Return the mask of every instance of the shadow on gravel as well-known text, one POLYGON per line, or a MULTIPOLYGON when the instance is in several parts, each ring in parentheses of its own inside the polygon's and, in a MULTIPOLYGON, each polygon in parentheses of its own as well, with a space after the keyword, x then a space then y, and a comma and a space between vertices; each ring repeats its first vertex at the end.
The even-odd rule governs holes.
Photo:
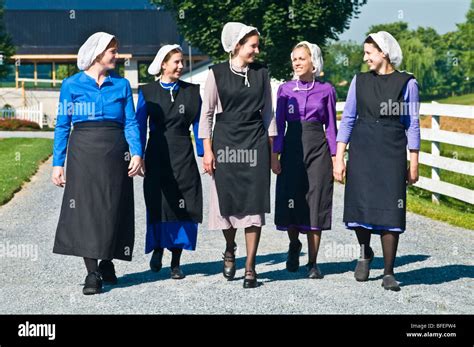
MULTIPOLYGON (((462 272, 464 277, 473 277, 473 267, 465 266, 466 267, 452 265, 453 269, 433 268, 421 269, 408 272, 397 275, 397 279, 405 284, 410 284, 428 283, 426 282, 440 280, 440 283, 460 278, 459 276, 462 272), (450 280, 448 276, 453 276, 450 280)), ((302 253, 300 267, 299 271, 295 273, 290 273, 285 269, 279 270, 265 271, 266 267, 277 264, 286 262, 287 252, 282 252, 257 256, 257 271, 260 279, 265 279, 265 282, 278 281, 295 280, 306 277, 305 258, 306 254, 302 253)), ((118 278, 119 283, 113 286, 107 285, 104 286, 104 293, 114 289, 130 287, 141 284, 166 280, 170 279, 170 270, 169 266, 164 266, 160 272, 156 273, 150 270, 146 271, 126 274, 118 278)), ((187 275, 194 275, 211 276, 221 274, 223 264, 221 260, 211 262, 191 263, 181 265, 182 271, 187 275)), ((356 260, 351 261, 327 262, 319 264, 321 270, 324 275, 340 274, 354 271, 356 260)), ((426 255, 405 255, 397 258, 396 262, 396 266, 400 266, 423 261, 430 257, 426 255)), ((383 258, 379 257, 375 257, 371 267, 373 269, 383 269, 383 258)), ((241 256, 236 259, 237 270, 242 270, 245 266, 245 256, 241 256)), ((244 278, 241 276, 234 279, 239 280, 244 278)))
MULTIPOLYGON (((294 273, 290 273, 285 270, 276 270, 259 273, 259 278, 269 279, 269 281, 294 280, 306 277, 307 271, 305 266, 306 262, 303 262, 303 255, 300 259, 300 267, 298 272, 294 273)), ((351 261, 329 262, 318 263, 319 267, 324 276, 329 275, 345 273, 354 271, 356 264, 356 260, 351 261)), ((400 266, 424 261, 430 257, 427 255, 405 255, 396 258, 396 266, 400 266)), ((375 257, 372 263, 371 269, 383 269, 384 267, 383 257, 375 257)), ((282 253, 282 261, 286 262, 286 253, 282 253)), ((257 257, 259 261, 261 259, 257 257)))
MULTIPOLYGON (((118 285, 104 285, 103 292, 107 292, 114 289, 130 287, 136 285, 170 279, 170 267, 164 264, 163 268, 157 273, 150 270, 139 272, 126 274, 118 278, 118 285)), ((222 273, 223 261, 219 260, 211 262, 192 263, 182 264, 181 268, 185 275, 193 275, 212 276, 222 273)), ((286 261, 286 253, 277 253, 257 256, 257 270, 260 279, 260 272, 263 271, 265 264, 275 264, 286 261)), ((238 271, 245 268, 245 256, 236 258, 236 265, 238 271)), ((235 277, 235 280, 243 279, 243 276, 239 277, 235 277)), ((186 282, 186 279, 181 280, 186 282)))
MULTIPOLYGON (((422 268, 400 273, 396 273, 396 279, 400 282, 401 286, 416 285, 424 284, 425 285, 433 285, 440 284, 466 278, 474 279, 474 266, 466 265, 447 265, 443 266, 422 268)), ((382 279, 381 275, 376 279, 382 279)))

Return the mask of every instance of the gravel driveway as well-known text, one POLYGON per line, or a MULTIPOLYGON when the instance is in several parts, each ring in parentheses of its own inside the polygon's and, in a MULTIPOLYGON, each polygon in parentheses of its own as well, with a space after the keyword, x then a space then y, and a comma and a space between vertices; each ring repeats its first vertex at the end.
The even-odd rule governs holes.
MULTIPOLYGON (((116 266, 119 282, 118 286, 106 286, 104 294, 92 296, 81 295, 85 269, 81 258, 52 254, 54 236, 63 191, 50 183, 51 158, 12 200, 0 208, 0 314, 78 313, 217 314, 261 313, 266 314, 394 314, 474 314, 474 231, 455 227, 410 213, 407 218, 407 232, 401 237, 396 265, 397 278, 403 286, 399 293, 385 291, 381 286, 383 262, 379 238, 374 236, 372 243, 376 255, 369 282, 359 283, 354 280, 353 273, 358 252, 355 235, 343 227, 342 218, 343 186, 336 184, 334 200, 333 230, 324 232, 318 261, 325 276, 323 280, 306 280, 304 267, 297 273, 286 273, 285 264, 288 242, 286 234, 275 230, 272 214, 266 216, 268 225, 263 228, 257 268, 259 278, 263 283, 259 288, 243 290, 242 284, 245 249, 242 229, 238 233, 237 242, 239 246, 237 281, 226 282, 221 274, 224 241, 222 232, 206 230, 209 177, 203 177, 205 205, 204 226, 200 229, 197 251, 183 253, 182 268, 187 275, 186 279, 179 281, 169 279, 170 253, 165 254, 164 267, 160 273, 152 273, 148 267, 148 256, 144 255, 145 212, 141 178, 135 179, 136 222, 136 241, 133 261, 129 263, 117 261, 116 266)), ((306 263, 306 241, 302 238, 304 252, 301 257, 301 265, 306 263)), ((273 175, 272 192, 275 183, 273 175)))

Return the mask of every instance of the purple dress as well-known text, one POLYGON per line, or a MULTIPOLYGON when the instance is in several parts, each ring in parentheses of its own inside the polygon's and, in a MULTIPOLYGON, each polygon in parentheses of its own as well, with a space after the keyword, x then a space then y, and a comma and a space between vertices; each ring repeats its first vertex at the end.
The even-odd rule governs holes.
POLYGON ((331 228, 333 181, 331 156, 336 155, 336 95, 334 87, 329 83, 320 81, 310 82, 292 80, 281 85, 278 90, 276 116, 278 135, 274 138, 273 151, 281 154, 280 160, 282 172, 277 176, 275 210, 275 224, 278 230, 288 230, 288 228, 297 228, 302 232, 316 230, 326 230, 331 228))

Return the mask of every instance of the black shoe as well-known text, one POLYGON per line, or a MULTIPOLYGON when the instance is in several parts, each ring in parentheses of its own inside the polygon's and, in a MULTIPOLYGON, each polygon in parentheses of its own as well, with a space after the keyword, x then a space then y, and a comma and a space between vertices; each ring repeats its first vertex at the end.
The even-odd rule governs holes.
POLYGON ((383 286, 385 290, 400 291, 401 289, 398 282, 396 280, 394 276, 395 275, 386 275, 383 277, 382 286, 383 286))
POLYGON ((321 272, 317 264, 309 262, 307 265, 308 271, 308 278, 313 279, 322 279, 324 276, 321 272))
POLYGON ((354 276, 357 281, 367 281, 369 277, 370 269, 370 265, 373 260, 374 256, 374 251, 370 248, 369 247, 370 254, 369 258, 359 258, 354 272, 354 276))
POLYGON ((287 270, 290 272, 297 272, 299 268, 299 260, 300 254, 302 247, 302 243, 299 240, 290 242, 287 260, 286 265, 287 270))
POLYGON ((173 279, 177 280, 185 278, 185 276, 183 272, 181 270, 179 266, 176 266, 171 268, 171 279, 173 279))
POLYGON ((98 294, 102 292, 102 281, 101 274, 98 272, 92 272, 87 275, 83 289, 83 294, 86 295, 91 295, 98 294))
POLYGON ((243 288, 255 288, 258 286, 257 277, 257 273, 254 271, 256 270, 249 270, 245 272, 245 276, 243 284, 243 288), (253 276, 253 278, 245 278, 248 276, 253 276))
POLYGON ((150 261, 149 265, 151 270, 154 272, 159 272, 162 268, 162 261, 164 250, 162 249, 155 249, 150 260, 150 261))
POLYGON ((229 254, 228 253, 227 249, 223 254, 223 261, 224 259, 223 266, 223 275, 226 279, 230 281, 230 280, 234 279, 236 271, 236 265, 235 252, 237 248, 237 246, 234 242, 234 246, 233 251, 230 256, 225 254, 229 254), (226 262, 232 263, 231 266, 226 266, 226 262))
POLYGON ((99 264, 99 271, 101 275, 103 282, 109 284, 117 284, 118 281, 116 275, 114 265, 111 260, 101 260, 99 264))

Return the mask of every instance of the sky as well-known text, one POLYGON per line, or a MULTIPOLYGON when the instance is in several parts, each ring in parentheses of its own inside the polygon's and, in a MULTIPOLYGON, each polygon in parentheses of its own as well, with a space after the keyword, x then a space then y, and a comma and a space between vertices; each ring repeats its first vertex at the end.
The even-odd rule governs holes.
MULTIPOLYGON (((342 40, 352 40, 358 42, 362 42, 371 25, 385 23, 389 23, 401 20, 409 23, 410 29, 415 29, 420 26, 433 28, 440 34, 456 30, 456 23, 461 23, 465 21, 465 16, 469 8, 471 0, 368 0, 366 5, 362 7, 358 18, 352 19, 349 29, 338 37, 342 40)), ((67 10, 74 9, 152 9, 156 7, 150 5, 148 0, 23 0, 6 0, 5 5, 6 9, 63 9, 67 10)))

